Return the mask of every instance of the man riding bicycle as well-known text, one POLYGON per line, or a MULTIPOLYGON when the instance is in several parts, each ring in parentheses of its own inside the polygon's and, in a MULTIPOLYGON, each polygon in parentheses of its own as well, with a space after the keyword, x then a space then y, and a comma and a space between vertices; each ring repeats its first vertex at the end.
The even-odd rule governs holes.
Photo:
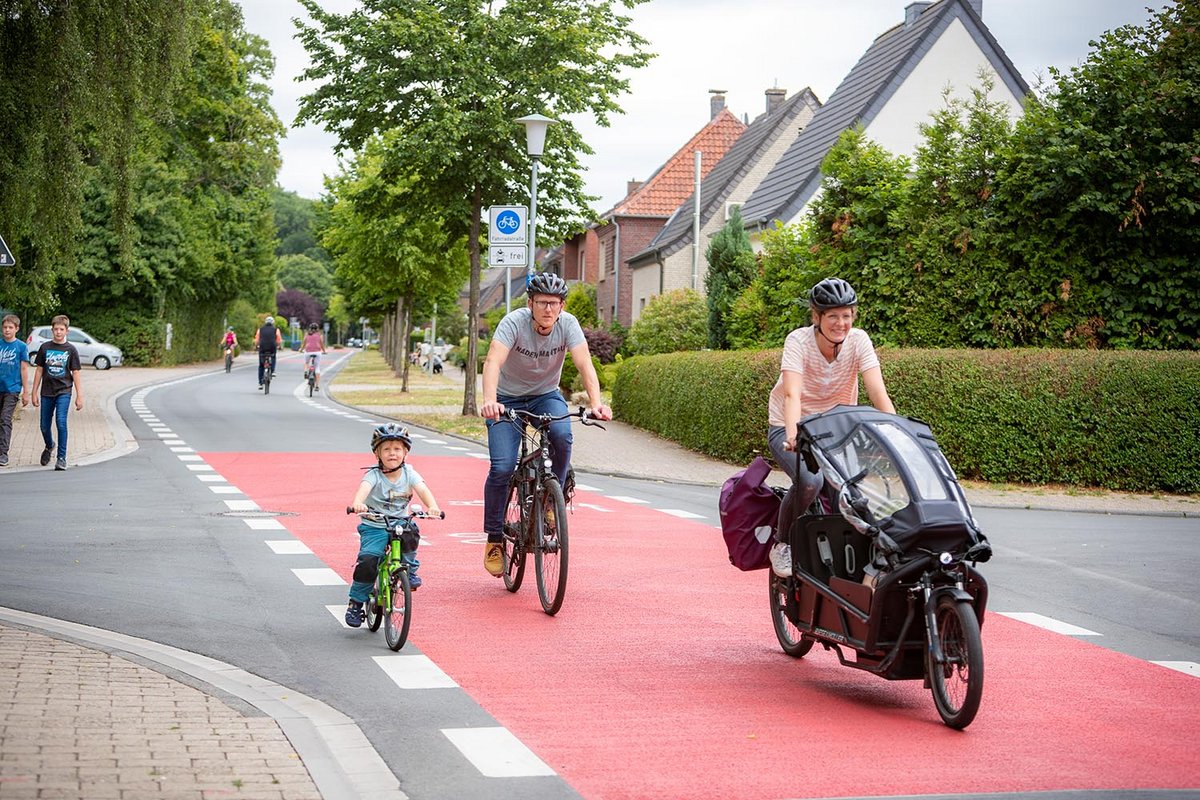
MULTIPOLYGON (((488 538, 484 550, 484 566, 496 578, 503 573, 503 525, 509 482, 517 464, 521 432, 508 422, 501 422, 501 416, 509 409, 552 415, 566 414, 567 404, 558 388, 565 358, 568 351, 583 381, 592 415, 601 420, 612 419, 611 409, 603 403, 598 380, 584 333, 576 317, 562 309, 568 290, 565 280, 551 273, 538 273, 529 278, 527 307, 511 311, 497 326, 483 368, 483 402, 479 412, 487 421, 490 468, 484 487, 484 530, 488 538)), ((549 434, 553 447, 553 472, 565 487, 573 439, 569 419, 551 423, 549 434)))
POLYGON ((254 343, 256 348, 259 352, 258 383, 258 388, 263 389, 264 371, 264 362, 269 358, 271 376, 275 374, 278 349, 282 346, 282 334, 275 326, 274 318, 268 315, 264 320, 263 325, 255 332, 254 343))

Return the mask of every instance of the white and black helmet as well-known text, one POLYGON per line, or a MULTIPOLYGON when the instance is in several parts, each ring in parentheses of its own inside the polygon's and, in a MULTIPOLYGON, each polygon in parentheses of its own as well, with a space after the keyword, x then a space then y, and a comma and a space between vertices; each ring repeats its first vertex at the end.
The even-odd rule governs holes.
POLYGON ((381 444, 387 441, 401 441, 407 449, 411 450, 412 440, 407 428, 393 422, 389 422, 376 426, 373 430, 371 440, 371 451, 376 451, 381 444))
POLYGON ((527 290, 529 298, 536 294, 554 295, 565 299, 568 293, 568 286, 562 278, 553 273, 541 272, 533 275, 529 280, 527 290))
POLYGON ((809 304, 815 309, 822 311, 837 308, 857 306, 858 300, 854 289, 846 280, 830 277, 822 280, 812 287, 808 296, 809 304))

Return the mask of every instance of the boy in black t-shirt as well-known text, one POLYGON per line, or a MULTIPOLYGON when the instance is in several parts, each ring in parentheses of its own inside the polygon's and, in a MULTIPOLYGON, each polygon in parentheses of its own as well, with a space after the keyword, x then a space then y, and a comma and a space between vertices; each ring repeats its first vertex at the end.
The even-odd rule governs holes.
POLYGON ((76 411, 83 411, 83 401, 80 377, 81 362, 76 348, 66 341, 70 318, 59 314, 52 319, 52 341, 43 343, 34 356, 33 363, 35 367, 32 393, 33 405, 41 407, 41 429, 45 445, 40 461, 43 466, 48 464, 55 446, 51 431, 52 417, 56 425, 58 436, 57 456, 55 470, 66 470, 67 436, 67 417, 72 392, 74 388, 76 411))

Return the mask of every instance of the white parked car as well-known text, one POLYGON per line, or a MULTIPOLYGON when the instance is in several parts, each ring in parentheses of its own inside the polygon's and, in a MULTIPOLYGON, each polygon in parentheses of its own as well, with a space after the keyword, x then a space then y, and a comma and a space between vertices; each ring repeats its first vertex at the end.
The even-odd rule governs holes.
MULTIPOLYGON (((122 364, 122 351, 115 346, 101 342, 78 328, 68 328, 67 341, 76 347, 83 365, 93 365, 98 369, 104 370, 122 364)), ((44 342, 53 340, 51 325, 35 327, 27 338, 27 343, 31 358, 44 342)))

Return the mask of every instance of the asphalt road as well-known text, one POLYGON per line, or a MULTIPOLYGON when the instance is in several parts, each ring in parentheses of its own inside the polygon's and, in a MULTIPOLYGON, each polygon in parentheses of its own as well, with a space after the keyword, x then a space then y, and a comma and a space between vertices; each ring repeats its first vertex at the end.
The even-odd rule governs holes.
POLYGON ((713 489, 584 475, 572 525, 572 573, 564 610, 552 620, 539 612, 532 574, 521 592, 510 596, 479 564, 483 450, 475 445, 422 433, 411 455, 449 515, 423 527, 423 589, 416 594, 411 639, 399 655, 386 650, 381 635, 346 629, 339 620, 358 538, 343 512, 369 456, 371 417, 301 392, 299 357, 288 354, 268 397, 257 391, 251 365, 127 395, 118 406, 142 446, 130 456, 65 472, 8 475, 0 499, 0 604, 138 636, 220 659, 324 701, 355 719, 412 798, 892 796, 1086 790, 1130 797, 1159 788, 1181 798, 1200 785, 1194 754, 1200 739, 1189 711, 1200 701, 1199 520, 991 509, 976 512, 997 553, 983 569, 991 585, 990 615, 984 631, 990 674, 979 719, 964 735, 943 728, 920 682, 890 683, 843 667, 819 650, 798 663, 781 655, 771 633, 763 573, 741 574, 722 562, 713 489), (1142 761, 1128 745, 1142 736, 1169 740, 1142 761), (928 751, 946 754, 937 775, 910 768, 928 751))

